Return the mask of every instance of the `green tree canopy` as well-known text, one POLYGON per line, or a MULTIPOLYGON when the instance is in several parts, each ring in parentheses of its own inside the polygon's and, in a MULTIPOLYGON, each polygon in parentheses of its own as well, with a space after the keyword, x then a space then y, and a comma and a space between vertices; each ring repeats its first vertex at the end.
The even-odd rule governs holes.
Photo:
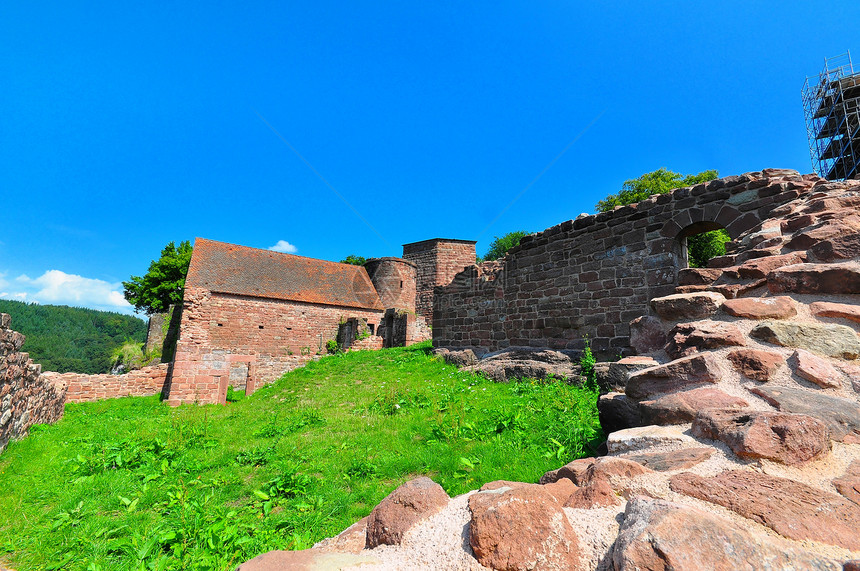
POLYGON ((146 323, 137 317, 110 312, 64 306, 45 305, 0 299, 0 312, 12 315, 12 328, 27 336, 23 348, 35 362, 41 364, 44 371, 73 372, 89 374, 108 373, 114 361, 111 353, 128 340, 142 345, 146 335, 146 323))
MULTIPOLYGON (((665 168, 661 168, 655 171, 644 174, 637 178, 625 181, 622 186, 622 190, 617 194, 610 195, 597 203, 596 207, 599 212, 610 211, 616 207, 639 202, 655 194, 664 194, 681 187, 690 186, 709 181, 718 177, 718 170, 706 170, 697 174, 683 175, 665 168)), ((725 243, 731 240, 724 228, 691 236, 687 239, 688 255, 688 262, 691 267, 704 267, 709 259, 725 254, 725 243)))
POLYGON ((597 203, 596 208, 599 212, 608 211, 620 206, 639 202, 655 194, 664 194, 681 187, 690 186, 718 178, 718 170, 706 170, 697 174, 683 175, 665 168, 661 168, 655 171, 644 174, 637 178, 624 181, 620 193, 610 195, 597 203))
POLYGON ((504 256, 508 250, 518 245, 522 238, 532 233, 525 231, 513 231, 501 237, 495 236, 487 252, 483 257, 483 261, 487 261, 496 260, 504 256))
POLYGON ((355 265, 362 266, 366 263, 367 259, 364 257, 350 254, 347 257, 340 261, 340 263, 343 263, 355 265))
POLYGON ((185 280, 192 255, 192 247, 189 241, 182 241, 178 247, 172 241, 162 250, 160 259, 152 261, 146 274, 141 277, 133 276, 127 281, 123 282, 125 299, 138 310, 150 315, 167 311, 170 304, 181 302, 185 280))

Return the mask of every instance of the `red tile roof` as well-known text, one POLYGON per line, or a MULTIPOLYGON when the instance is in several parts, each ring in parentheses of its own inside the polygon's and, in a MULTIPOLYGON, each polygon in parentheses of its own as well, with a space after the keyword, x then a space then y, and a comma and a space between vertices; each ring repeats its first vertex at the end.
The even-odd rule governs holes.
POLYGON ((266 250, 246 247, 196 237, 191 261, 185 285, 203 288, 215 292, 338 306, 383 310, 383 305, 364 267, 309 258, 266 250))

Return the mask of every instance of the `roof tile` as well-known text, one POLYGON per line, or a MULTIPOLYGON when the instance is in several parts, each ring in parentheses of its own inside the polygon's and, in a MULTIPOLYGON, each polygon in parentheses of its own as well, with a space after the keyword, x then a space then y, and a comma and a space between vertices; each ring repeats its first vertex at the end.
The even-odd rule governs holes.
POLYGON ((197 237, 185 285, 203 288, 215 292, 311 303, 368 309, 385 309, 364 267, 321 260, 225 243, 197 237))

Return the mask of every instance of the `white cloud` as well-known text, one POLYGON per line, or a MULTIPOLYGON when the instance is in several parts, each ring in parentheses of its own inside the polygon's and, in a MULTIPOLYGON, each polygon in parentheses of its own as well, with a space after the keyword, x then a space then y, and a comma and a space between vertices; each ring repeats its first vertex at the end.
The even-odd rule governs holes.
POLYGON ((0 298, 11 299, 25 301, 28 294, 25 292, 12 293, 6 292, 0 292, 0 298))
POLYGON ((22 275, 16 278, 17 286, 26 291, 10 292, 3 292, 0 296, 10 298, 50 304, 61 304, 124 312, 128 313, 131 306, 124 298, 121 292, 121 283, 110 283, 103 280, 88 278, 73 274, 68 274, 59 270, 50 270, 34 280, 26 275, 22 275))
POLYGON ((268 248, 268 250, 284 253, 294 254, 299 250, 296 246, 284 240, 279 240, 276 244, 268 248))

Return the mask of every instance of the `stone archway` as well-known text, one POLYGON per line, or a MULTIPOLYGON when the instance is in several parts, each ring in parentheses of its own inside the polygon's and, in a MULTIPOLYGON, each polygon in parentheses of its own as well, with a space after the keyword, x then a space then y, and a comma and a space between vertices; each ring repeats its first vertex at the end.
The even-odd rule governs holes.
POLYGON ((593 351, 613 357, 629 348, 629 322, 647 312, 650 299, 675 293, 682 270, 688 267, 684 239, 703 230, 724 228, 734 241, 788 207, 788 203, 812 191, 818 178, 783 169, 766 169, 760 172, 728 177, 650 197, 640 203, 618 207, 611 211, 577 217, 525 238, 492 271, 502 278, 490 283, 481 279, 485 265, 468 267, 448 286, 437 288, 434 299, 433 342, 438 347, 479 347, 492 351, 514 346, 544 347, 573 350, 581 349, 588 337, 593 351))

